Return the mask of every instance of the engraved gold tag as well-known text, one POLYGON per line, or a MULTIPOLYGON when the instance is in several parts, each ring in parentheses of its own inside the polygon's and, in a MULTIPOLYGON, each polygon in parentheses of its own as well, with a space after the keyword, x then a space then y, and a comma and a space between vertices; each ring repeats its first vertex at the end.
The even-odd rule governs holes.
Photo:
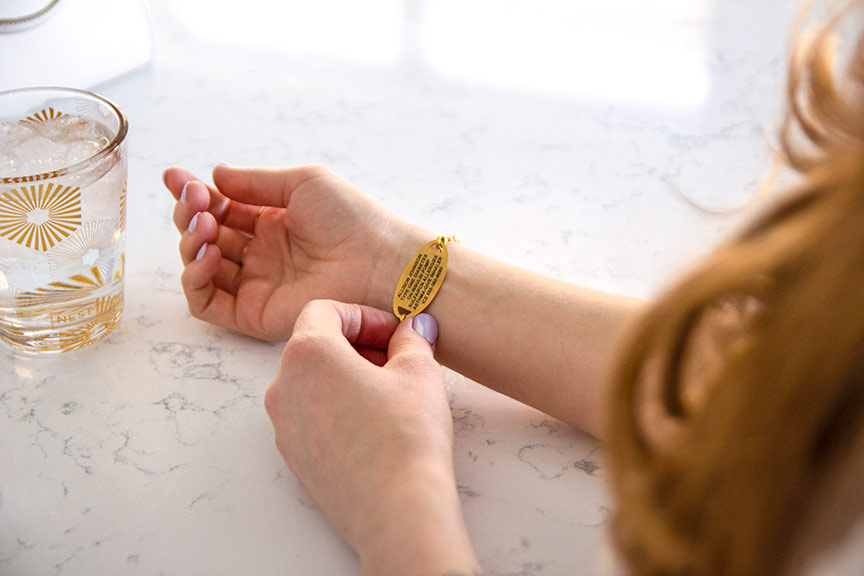
POLYGON ((417 315, 425 309, 435 297, 443 283, 446 274, 448 259, 448 252, 446 244, 452 238, 440 237, 425 245, 417 252, 405 268, 399 280, 393 299, 393 312, 400 320, 417 315))

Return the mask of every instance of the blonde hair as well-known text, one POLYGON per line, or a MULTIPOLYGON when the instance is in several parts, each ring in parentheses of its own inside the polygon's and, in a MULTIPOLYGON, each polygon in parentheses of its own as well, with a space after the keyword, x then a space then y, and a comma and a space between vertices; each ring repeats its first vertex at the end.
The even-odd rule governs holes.
POLYGON ((784 162, 801 175, 801 184, 658 300, 633 326, 617 357, 609 406, 608 451, 612 489, 619 505, 613 519, 613 537, 634 575, 764 575, 798 573, 817 550, 842 537, 864 514, 864 384, 864 34, 861 30, 843 73, 838 76, 834 61, 838 32, 864 4, 861 0, 850 3, 814 35, 800 39, 789 62, 788 111, 779 137, 784 162))

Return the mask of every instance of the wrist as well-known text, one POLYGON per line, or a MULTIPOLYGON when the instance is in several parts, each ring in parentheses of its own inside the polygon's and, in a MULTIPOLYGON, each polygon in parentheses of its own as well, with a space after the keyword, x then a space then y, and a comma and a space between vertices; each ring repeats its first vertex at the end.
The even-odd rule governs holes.
POLYGON ((425 244, 435 238, 434 234, 420 227, 412 225, 399 220, 395 225, 387 227, 382 233, 382 237, 371 279, 369 292, 366 304, 384 310, 391 310, 394 292, 400 277, 405 267, 417 251, 425 244))
POLYGON ((378 508, 368 524, 357 547, 363 574, 435 576, 454 572, 470 574, 479 573, 479 566, 465 526, 452 469, 431 461, 426 461, 407 466, 387 487, 386 504, 378 508))

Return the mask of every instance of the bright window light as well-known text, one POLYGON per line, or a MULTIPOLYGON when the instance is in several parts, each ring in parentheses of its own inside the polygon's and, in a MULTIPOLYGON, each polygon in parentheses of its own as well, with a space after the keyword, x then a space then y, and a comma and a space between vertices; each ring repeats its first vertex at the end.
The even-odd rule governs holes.
POLYGON ((706 24, 713 0, 665 0, 661 2, 646 2, 638 0, 608 0, 588 2, 569 0, 435 0, 425 3, 425 36, 423 40, 429 65, 443 73, 510 86, 562 91, 605 100, 634 100, 679 106, 699 106, 707 97, 710 88, 706 66, 706 24))
POLYGON ((297 54, 313 54, 338 57, 357 61, 386 63, 395 60, 400 53, 402 40, 402 3, 398 0, 366 0, 355 2, 340 0, 316 0, 300 2, 291 2, 267 0, 246 0, 231 4, 206 0, 183 0, 175 3, 173 9, 194 34, 222 42, 229 40, 237 44, 262 47, 297 54))

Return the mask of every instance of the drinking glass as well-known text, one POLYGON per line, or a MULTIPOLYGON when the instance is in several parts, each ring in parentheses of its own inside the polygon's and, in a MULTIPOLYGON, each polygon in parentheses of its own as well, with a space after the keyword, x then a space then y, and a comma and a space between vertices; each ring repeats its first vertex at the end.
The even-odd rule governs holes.
POLYGON ((57 354, 75 350, 104 338, 117 324, 122 314, 125 258, 127 147, 128 122, 123 111, 109 100, 89 92, 67 88, 44 87, 0 91, 0 340, 27 354, 57 354))

